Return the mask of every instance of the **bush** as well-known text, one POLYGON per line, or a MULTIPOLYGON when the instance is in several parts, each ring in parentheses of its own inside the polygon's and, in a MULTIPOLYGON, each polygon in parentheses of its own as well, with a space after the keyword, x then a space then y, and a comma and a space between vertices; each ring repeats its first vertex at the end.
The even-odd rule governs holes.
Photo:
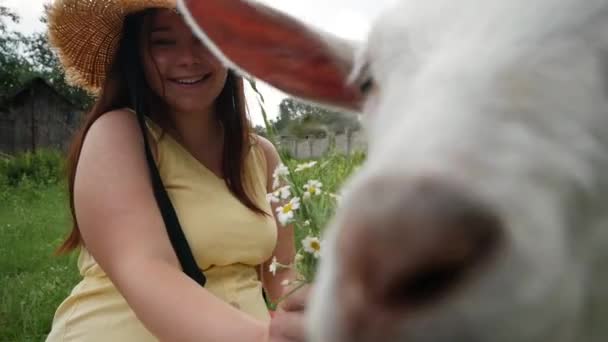
MULTIPOLYGON (((0 173, 0 203, 4 203, 7 201, 9 194, 9 189, 8 180, 5 175, 1 172, 0 173)), ((5 162, 4 161, 0 159, 0 165, 1 165, 5 162)), ((2 167, 3 166, 0 166, 1 169, 2 167)))
POLYGON ((6 165, 10 162, 6 159, 4 159, 0 158, 0 189, 3 189, 8 186, 8 178, 5 172, 2 171, 8 166, 6 165))
POLYGON ((53 150, 40 150, 35 152, 27 152, 19 154, 12 158, 0 162, 0 188, 5 185, 16 187, 25 180, 36 185, 46 186, 56 184, 64 178, 64 157, 61 152, 53 150))

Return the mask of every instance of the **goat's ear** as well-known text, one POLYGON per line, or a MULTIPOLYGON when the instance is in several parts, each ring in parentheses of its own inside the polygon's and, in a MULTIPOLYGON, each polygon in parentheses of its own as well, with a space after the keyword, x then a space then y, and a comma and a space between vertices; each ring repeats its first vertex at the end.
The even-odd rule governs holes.
POLYGON ((290 16, 260 4, 244 0, 179 0, 178 7, 193 30, 212 52, 228 66, 244 74, 253 76, 291 95, 324 104, 358 110, 362 100, 361 92, 355 84, 348 84, 347 79, 353 64, 354 48, 346 41, 314 30, 290 16))

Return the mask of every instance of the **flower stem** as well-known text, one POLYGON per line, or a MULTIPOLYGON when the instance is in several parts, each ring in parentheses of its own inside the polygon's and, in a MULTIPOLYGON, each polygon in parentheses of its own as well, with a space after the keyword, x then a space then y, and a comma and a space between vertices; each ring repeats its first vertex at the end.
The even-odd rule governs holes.
POLYGON ((279 298, 276 302, 272 303, 268 303, 271 311, 276 311, 278 305, 290 296, 296 292, 304 286, 307 285, 307 282, 302 282, 297 286, 295 287, 287 293, 279 298))

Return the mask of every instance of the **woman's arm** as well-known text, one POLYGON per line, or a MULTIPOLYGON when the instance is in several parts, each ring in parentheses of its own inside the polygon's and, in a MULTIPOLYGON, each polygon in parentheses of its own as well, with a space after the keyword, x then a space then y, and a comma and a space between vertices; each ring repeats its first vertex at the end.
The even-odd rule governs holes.
MULTIPOLYGON (((294 229, 293 225, 282 226, 276 217, 276 209, 279 205, 272 203, 272 210, 278 229, 278 241, 273 256, 276 257, 278 262, 285 265, 290 265, 293 261, 295 256, 294 229)), ((287 269, 279 268, 274 276, 269 270, 269 266, 273 258, 263 264, 262 278, 264 283, 264 287, 269 298, 273 303, 285 293, 285 288, 281 283, 285 280, 291 281, 295 279, 297 273, 291 268, 287 269)), ((267 185, 268 183, 267 192, 269 193, 273 191, 272 187, 273 181, 273 172, 280 163, 280 158, 276 149, 272 143, 263 137, 258 137, 258 141, 263 149, 267 163, 267 185)))
POLYGON ((228 305, 201 287, 182 272, 165 230, 164 224, 153 194, 144 152, 141 132, 135 115, 126 111, 114 111, 104 115, 91 126, 84 143, 77 169, 74 190, 76 216, 86 247, 115 285, 143 324, 162 341, 242 341, 261 342, 268 340, 268 325, 252 318, 228 305))

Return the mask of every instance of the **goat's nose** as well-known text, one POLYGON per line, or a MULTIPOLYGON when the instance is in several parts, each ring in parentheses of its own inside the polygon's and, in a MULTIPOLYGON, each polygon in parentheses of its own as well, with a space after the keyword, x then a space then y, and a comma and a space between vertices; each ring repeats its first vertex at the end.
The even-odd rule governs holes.
POLYGON ((337 302, 345 324, 358 341, 366 333, 378 329, 386 331, 392 321, 413 315, 447 296, 497 250, 503 235, 501 221, 492 210, 462 190, 431 180, 420 181, 403 185, 393 179, 386 178, 368 182, 352 195, 362 194, 346 205, 343 223, 338 237, 339 273, 339 290, 337 302))

